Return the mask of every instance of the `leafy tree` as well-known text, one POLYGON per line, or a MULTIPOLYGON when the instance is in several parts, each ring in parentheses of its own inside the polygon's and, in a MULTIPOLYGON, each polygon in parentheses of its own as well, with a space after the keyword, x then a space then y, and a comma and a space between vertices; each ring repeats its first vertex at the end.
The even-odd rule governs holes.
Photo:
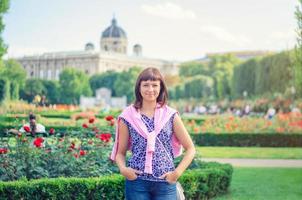
POLYGON ((298 26, 296 31, 297 35, 297 42, 295 50, 296 54, 295 64, 294 68, 295 76, 294 74, 295 85, 297 93, 301 98, 302 94, 302 0, 299 0, 299 5, 296 6, 295 17, 296 15, 297 22, 297 26, 298 26))
MULTIPOLYGON (((3 14, 7 12, 9 8, 9 0, 0 0, 0 35, 1 35, 3 31, 5 26, 4 27, 3 18, 3 14)), ((5 53, 6 53, 7 47, 4 43, 3 39, 2 38, 1 36, 0 39, 0 60, 5 53)))
POLYGON ((141 68, 137 67, 133 67, 128 70, 123 72, 118 75, 117 79, 114 84, 114 88, 116 93, 116 96, 122 96, 126 95, 127 99, 127 102, 132 102, 134 99, 134 89, 133 89, 136 82, 137 77, 139 74, 141 70, 141 68))
POLYGON ((203 64, 199 62, 193 61, 194 62, 190 62, 182 63, 180 66, 179 72, 180 76, 187 77, 189 77, 199 75, 210 75, 209 72, 208 66, 203 64))
POLYGON ((60 94, 59 89, 59 83, 58 81, 48 80, 43 80, 43 84, 45 89, 45 93, 43 93, 46 97, 47 103, 53 104, 58 103, 59 103, 60 94))
POLYGON ((12 99, 14 100, 19 99, 19 95, 20 89, 24 88, 26 77, 26 72, 23 68, 17 61, 10 59, 3 62, 1 67, 0 68, 0 75, 2 79, 6 82, 6 94, 4 99, 12 99))
POLYGON ((66 68, 60 73, 59 80, 61 90, 60 94, 61 100, 60 98, 60 102, 70 104, 77 104, 79 103, 79 99, 81 95, 87 96, 91 96, 92 92, 89 83, 89 78, 84 72, 76 70, 77 69, 71 68, 66 68))
POLYGON ((25 85, 24 89, 20 92, 21 94, 21 98, 28 101, 28 102, 32 102, 33 101, 35 96, 38 95, 40 95, 41 96, 46 90, 41 79, 27 79, 25 85))
POLYGON ((0 78, 0 102, 5 100, 9 100, 10 98, 10 82, 6 79, 0 78))
POLYGON ((98 74, 91 76, 90 80, 89 80, 91 88, 94 94, 95 94, 96 89, 103 87, 105 87, 112 90, 112 96, 116 96, 116 93, 114 88, 114 84, 117 79, 117 78, 119 75, 119 73, 114 71, 108 71, 101 74, 98 74))
POLYGON ((191 80, 186 82, 184 85, 184 93, 186 98, 192 98, 190 97, 197 98, 201 98, 208 97, 212 95, 213 81, 212 77, 200 75, 198 76, 194 76, 191 80))
POLYGON ((242 96, 244 91, 245 91, 250 95, 255 95, 256 79, 256 70, 258 67, 259 63, 259 59, 255 58, 252 58, 244 62, 239 65, 235 66, 234 70, 233 79, 233 96, 237 98, 242 96))
POLYGON ((231 97, 232 93, 232 80, 234 67, 240 63, 240 60, 233 55, 231 54, 225 54, 227 55, 212 56, 211 59, 209 63, 209 67, 210 75, 214 80, 214 92, 216 97, 220 99, 228 97, 231 97))

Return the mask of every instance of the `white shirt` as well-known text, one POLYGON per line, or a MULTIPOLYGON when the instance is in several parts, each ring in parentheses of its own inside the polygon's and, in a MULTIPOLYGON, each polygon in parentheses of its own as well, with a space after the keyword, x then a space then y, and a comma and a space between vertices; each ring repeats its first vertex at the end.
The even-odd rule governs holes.
MULTIPOLYGON (((38 123, 36 125, 36 131, 37 133, 41 133, 46 132, 45 129, 46 128, 42 125, 38 123)), ((22 126, 19 130, 19 131, 23 133, 26 132, 23 127, 26 126, 30 127, 30 124, 26 124, 22 126)))

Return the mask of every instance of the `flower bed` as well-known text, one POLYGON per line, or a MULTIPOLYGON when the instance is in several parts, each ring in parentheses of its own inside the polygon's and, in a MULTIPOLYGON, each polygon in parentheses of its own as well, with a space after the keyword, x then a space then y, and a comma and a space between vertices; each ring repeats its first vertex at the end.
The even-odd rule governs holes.
POLYGON ((24 130, 29 133, 20 133, 8 138, 0 137, 0 180, 8 181, 13 180, 17 180, 23 177, 29 179, 33 179, 47 177, 73 176, 80 177, 98 176, 102 174, 109 174, 117 171, 116 166, 109 162, 109 154, 111 151, 113 129, 114 122, 111 116, 110 120, 106 120, 109 125, 103 126, 96 126, 94 117, 90 119, 85 123, 83 123, 79 131, 71 131, 63 134, 59 133, 53 128, 48 129, 48 133, 41 134, 37 133, 33 136, 30 133, 30 128, 23 126, 24 130))

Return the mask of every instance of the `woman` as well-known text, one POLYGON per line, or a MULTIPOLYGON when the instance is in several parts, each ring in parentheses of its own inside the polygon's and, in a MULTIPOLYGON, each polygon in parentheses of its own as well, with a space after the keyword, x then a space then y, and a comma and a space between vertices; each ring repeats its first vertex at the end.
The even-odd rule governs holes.
POLYGON ((163 78, 158 69, 154 68, 147 68, 141 72, 137 79, 135 87, 135 103, 127 107, 118 118, 118 123, 116 131, 116 138, 114 147, 111 155, 111 159, 116 161, 121 174, 126 177, 125 194, 127 200, 176 200, 176 182, 181 175, 190 164, 194 157, 195 153, 195 149, 192 141, 182 122, 180 117, 177 111, 167 106, 168 93, 163 78), (182 145, 186 151, 183 159, 176 168, 173 163, 173 159, 181 154, 181 149, 182 145), (126 166, 125 161, 126 153, 127 149, 131 150, 132 154, 129 159, 126 166))

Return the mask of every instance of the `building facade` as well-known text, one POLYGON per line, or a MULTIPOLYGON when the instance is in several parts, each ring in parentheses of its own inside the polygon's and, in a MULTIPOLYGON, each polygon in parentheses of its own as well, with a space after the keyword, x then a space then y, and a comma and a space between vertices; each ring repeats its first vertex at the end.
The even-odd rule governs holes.
POLYGON ((110 70, 119 71, 123 71, 135 66, 143 68, 150 67, 157 67, 165 76, 166 74, 173 75, 178 74, 178 63, 173 62, 160 59, 155 59, 147 58, 142 56, 142 46, 139 44, 134 45, 133 50, 133 55, 127 55, 128 43, 126 32, 122 28, 118 26, 115 18, 113 18, 110 26, 102 32, 100 40, 100 51, 95 50, 95 46, 91 43, 87 43, 82 51, 72 51, 56 52, 44 53, 40 55, 26 56, 15 58, 24 68, 26 70, 28 78, 36 78, 52 80, 58 80, 61 71, 66 68, 75 68, 84 72, 88 75, 92 75, 105 72, 110 70))

